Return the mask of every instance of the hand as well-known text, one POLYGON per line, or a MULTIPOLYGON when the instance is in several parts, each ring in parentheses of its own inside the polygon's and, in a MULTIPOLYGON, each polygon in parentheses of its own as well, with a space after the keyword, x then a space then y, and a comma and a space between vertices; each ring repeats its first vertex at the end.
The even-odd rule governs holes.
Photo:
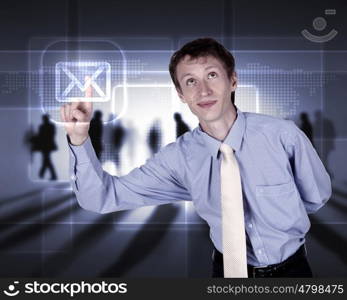
MULTIPOLYGON (((83 144, 88 137, 88 133, 93 110, 92 102, 74 102, 63 105, 60 109, 61 120, 65 123, 64 126, 72 144, 75 145, 79 145, 83 144)), ((92 86, 90 85, 86 88, 85 97, 92 97, 92 86)), ((90 77, 86 76, 85 81, 89 81, 90 77)))

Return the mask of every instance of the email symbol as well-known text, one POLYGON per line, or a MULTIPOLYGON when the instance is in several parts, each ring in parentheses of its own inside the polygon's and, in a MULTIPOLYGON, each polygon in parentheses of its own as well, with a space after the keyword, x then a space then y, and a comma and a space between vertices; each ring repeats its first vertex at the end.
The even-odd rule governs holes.
POLYGON ((83 101, 96 102, 105 102, 111 99, 111 68, 109 63, 105 62, 58 62, 55 67, 56 84, 55 89, 56 100, 60 102, 69 102, 80 101, 83 97, 83 101), (85 97, 85 91, 91 85, 93 89, 93 96, 88 98, 85 97), (85 82, 85 78, 89 78, 89 80, 85 82))

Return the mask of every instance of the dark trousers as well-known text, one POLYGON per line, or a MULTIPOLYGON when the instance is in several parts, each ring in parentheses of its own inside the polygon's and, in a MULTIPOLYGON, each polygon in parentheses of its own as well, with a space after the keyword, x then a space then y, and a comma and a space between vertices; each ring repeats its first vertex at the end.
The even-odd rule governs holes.
MULTIPOLYGON (((313 276, 310 266, 307 259, 306 254, 305 246, 303 244, 294 254, 283 262, 278 264, 273 265, 263 268, 255 268, 252 266, 248 265, 248 278, 256 278, 271 277, 275 278, 279 277, 296 278, 308 278, 313 276)), ((215 247, 212 257, 213 257, 213 262, 212 277, 224 277, 223 264, 223 254, 219 252, 215 247)))
POLYGON ((43 151, 42 154, 42 166, 41 166, 39 174, 40 178, 43 178, 44 175, 47 168, 50 171, 51 175, 51 180, 55 180, 57 178, 54 167, 51 161, 50 155, 50 151, 43 151))

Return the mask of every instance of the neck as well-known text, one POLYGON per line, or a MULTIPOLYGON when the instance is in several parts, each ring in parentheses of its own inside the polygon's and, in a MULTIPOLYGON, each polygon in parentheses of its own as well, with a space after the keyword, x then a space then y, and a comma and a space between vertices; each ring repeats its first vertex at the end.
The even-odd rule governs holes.
POLYGON ((204 132, 220 141, 224 141, 229 131, 233 125, 236 119, 237 115, 236 110, 234 106, 233 105, 231 110, 227 111, 223 119, 209 122, 200 122, 200 126, 201 126, 204 132))

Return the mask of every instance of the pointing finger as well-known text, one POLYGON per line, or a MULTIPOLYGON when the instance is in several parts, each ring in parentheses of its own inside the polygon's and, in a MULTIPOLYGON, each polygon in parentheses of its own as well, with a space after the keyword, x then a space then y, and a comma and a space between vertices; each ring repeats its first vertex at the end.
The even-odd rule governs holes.
POLYGON ((93 94, 91 82, 91 77, 89 76, 85 76, 85 83, 87 84, 85 93, 85 97, 88 98, 92 97, 93 95, 91 94, 93 94))

